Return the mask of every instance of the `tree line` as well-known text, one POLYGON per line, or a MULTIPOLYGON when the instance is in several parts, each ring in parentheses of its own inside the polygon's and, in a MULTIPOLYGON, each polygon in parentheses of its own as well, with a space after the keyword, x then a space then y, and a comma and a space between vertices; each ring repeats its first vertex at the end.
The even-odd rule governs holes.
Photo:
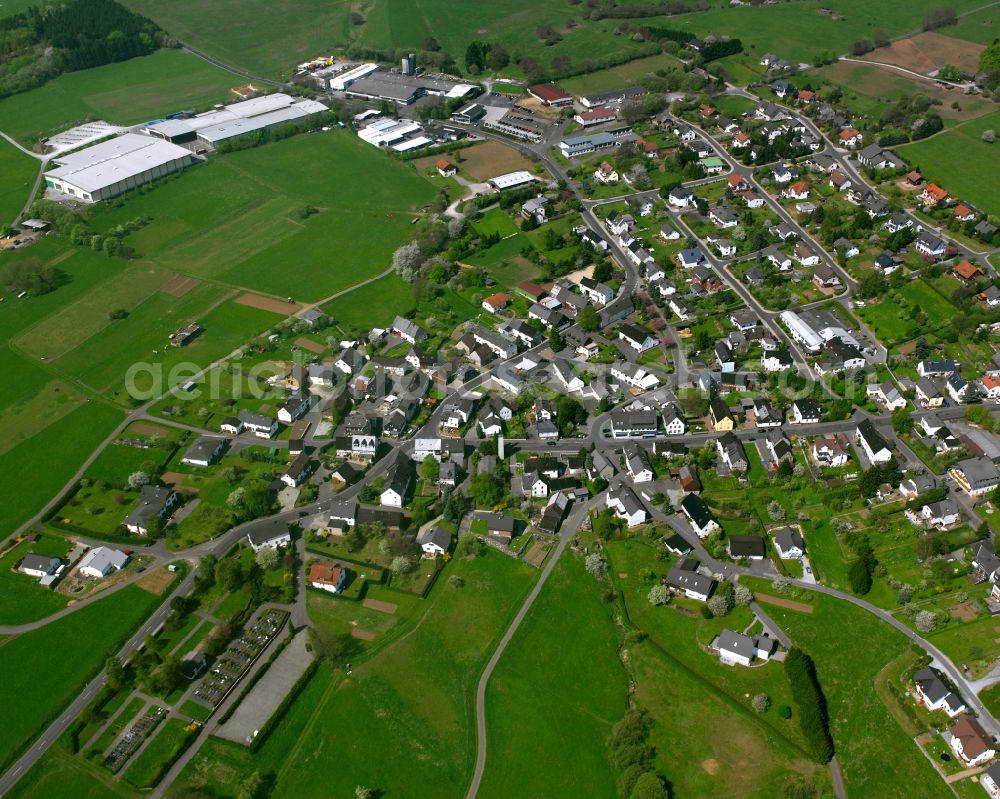
POLYGON ((0 97, 32 89, 61 74, 90 68, 150 54, 161 47, 171 43, 166 33, 151 20, 129 10, 114 0, 69 0, 59 5, 41 7, 33 6, 21 13, 0 19, 0 97))
POLYGON ((784 670, 790 685, 792 697, 798 708, 800 725, 810 755, 819 763, 828 763, 834 754, 834 744, 830 733, 828 713, 826 700, 816 674, 815 665, 810 656, 794 646, 788 652, 784 662, 784 670))

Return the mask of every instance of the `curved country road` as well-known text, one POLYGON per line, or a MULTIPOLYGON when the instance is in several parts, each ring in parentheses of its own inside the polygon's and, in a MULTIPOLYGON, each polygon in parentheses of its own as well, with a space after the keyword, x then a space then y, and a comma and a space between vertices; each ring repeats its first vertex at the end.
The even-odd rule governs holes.
POLYGON ((474 773, 465 799, 475 799, 481 783, 485 768, 487 749, 487 740, 485 710, 485 692, 491 676, 501 657, 536 599, 571 537, 576 531, 589 503, 578 503, 563 524, 562 532, 556 549, 544 567, 540 576, 498 644, 488 662, 478 683, 475 704, 477 747, 477 756, 474 773))

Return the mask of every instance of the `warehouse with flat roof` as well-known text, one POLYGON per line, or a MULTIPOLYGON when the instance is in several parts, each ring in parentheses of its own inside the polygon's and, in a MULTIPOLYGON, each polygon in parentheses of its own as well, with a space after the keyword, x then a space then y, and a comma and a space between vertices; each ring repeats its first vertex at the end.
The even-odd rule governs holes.
POLYGON ((244 135, 253 131, 272 128, 288 122, 294 122, 328 110, 323 104, 313 100, 299 98, 278 92, 219 107, 200 114, 148 122, 142 128, 143 133, 175 143, 192 141, 196 138, 209 144, 215 144, 223 140, 244 135))
POLYGON ((45 173, 46 187, 86 202, 96 202, 114 197, 148 182, 180 170, 193 162, 194 156, 189 150, 165 141, 134 133, 127 134, 56 158, 57 167, 45 173))

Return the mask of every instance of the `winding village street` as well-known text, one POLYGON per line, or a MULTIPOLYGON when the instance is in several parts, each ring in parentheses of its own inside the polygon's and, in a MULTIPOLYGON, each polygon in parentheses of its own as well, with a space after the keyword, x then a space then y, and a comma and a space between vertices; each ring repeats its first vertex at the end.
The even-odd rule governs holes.
MULTIPOLYGON (((294 526, 327 512, 331 504, 353 499, 394 466, 396 451, 412 453, 415 439, 436 437, 448 401, 480 394, 491 376, 486 371, 470 381, 448 387, 447 394, 420 428, 369 467, 362 479, 332 496, 324 487, 316 501, 235 527, 217 538, 180 551, 171 551, 164 540, 153 541, 140 553, 150 559, 147 572, 178 560, 186 560, 192 569, 117 653, 124 663, 165 620, 174 598, 191 592, 197 560, 208 554, 222 556, 254 531, 280 520, 294 526)), ((475 699, 476 733, 476 764, 466 799, 476 797, 490 751, 485 700, 490 677, 508 647, 517 645, 516 633, 552 571, 592 509, 605 507, 604 492, 585 501, 577 501, 564 521, 557 542, 527 597, 494 648, 477 684, 475 699)), ((937 667, 946 673, 990 733, 1000 736, 1000 724, 976 694, 1000 679, 1000 673, 973 682, 951 659, 894 614, 856 596, 810 580, 795 579, 794 587, 851 603, 898 630, 926 653, 937 667)), ((838 276, 844 288, 834 301, 849 309, 857 287, 856 281, 818 241, 755 178, 755 168, 742 165, 709 132, 697 129, 727 166, 723 175, 690 182, 687 187, 716 182, 737 174, 766 201, 767 208, 793 229, 838 276)), ((605 237, 606 227, 596 212, 601 206, 627 200, 658 197, 655 189, 598 200, 584 198, 564 167, 552 157, 552 147, 562 130, 554 127, 548 137, 535 144, 521 143, 473 125, 465 127, 479 137, 512 146, 543 164, 554 182, 562 182, 580 200, 582 221, 597 235, 605 237)), ((806 353, 781 325, 778 313, 763 306, 731 270, 738 262, 757 258, 757 252, 734 259, 721 259, 702 241, 706 261, 733 293, 758 316, 768 332, 791 352, 797 373, 811 381, 816 379, 806 353)), ((0 778, 0 796, 11 790, 74 722, 106 682, 104 673, 95 677, 0 778)), ((610 435, 613 410, 591 415, 584 434, 555 443, 534 439, 506 439, 506 454, 576 455, 583 447, 611 456, 623 443, 610 435)), ((203 435, 218 435, 218 431, 179 423, 150 414, 159 396, 132 411, 92 453, 56 496, 10 535, 11 540, 41 526, 48 513, 65 499, 98 456, 135 422, 150 422, 203 435)), ((718 580, 735 580, 744 575, 772 578, 779 576, 768 559, 745 566, 712 558, 684 515, 664 512, 650 503, 651 516, 681 536, 718 580)), ((602 310, 602 322, 617 320, 621 310, 631 311, 633 296, 643 284, 638 270, 615 240, 609 240, 610 254, 626 274, 616 298, 602 310)), ((894 440, 891 414, 856 409, 849 419, 810 424, 808 435, 853 434, 861 421, 872 421, 887 440, 894 440)), ((112 586, 39 621, 0 627, 0 635, 15 635, 35 630, 72 614, 143 578, 138 572, 112 586)), ((849 151, 833 146, 810 120, 789 110, 824 145, 821 153, 835 159, 838 168, 858 185, 870 186, 849 151)), ((298 538, 300 570, 295 604, 287 607, 297 629, 311 624, 306 609, 305 547, 298 538)), ((161 797, 217 725, 213 721, 169 771, 151 796, 161 797)), ((719 435, 706 431, 648 437, 641 444, 677 442, 693 448, 713 443, 719 435)), ((664 378, 674 386, 690 379, 687 364, 676 337, 669 350, 674 372, 664 378)), ((499 360, 498 366, 514 365, 531 352, 552 361, 564 358, 542 343, 511 358, 499 360)), ((975 252, 959 242, 960 256, 976 264, 988 275, 996 274, 988 259, 990 251, 975 252)), ((670 221, 685 238, 697 239, 688 219, 690 212, 670 211, 670 221)), ((941 420, 964 420, 967 407, 958 403, 936 411, 941 420)), ((862 329, 877 351, 871 363, 885 366, 888 353, 870 329, 862 329)), ((920 460, 901 442, 895 442, 902 464, 923 470, 920 460)), ((801 435, 803 426, 786 421, 778 429, 790 436, 801 435)), ((235 448, 257 441, 250 432, 231 437, 235 448)), ((305 447, 321 447, 326 441, 317 439, 313 423, 305 447)), ((466 435, 465 446, 474 450, 480 442, 473 429, 466 435)), ((757 435, 754 430, 736 430, 737 440, 752 441, 757 435)), ((833 774, 838 796, 846 796, 834 761, 833 774)), ((757 101, 755 96, 732 86, 726 92, 757 101)), ((222 358, 193 377, 195 381, 228 359, 222 358)), ((315 422, 321 418, 318 406, 305 417, 315 422)), ((971 504, 962 503, 970 518, 976 519, 971 504)), ((101 541, 80 539, 89 546, 100 546, 101 541)), ((274 441, 274 447, 287 446, 287 442, 274 441)), ((802 308, 827 302, 825 298, 802 308)))

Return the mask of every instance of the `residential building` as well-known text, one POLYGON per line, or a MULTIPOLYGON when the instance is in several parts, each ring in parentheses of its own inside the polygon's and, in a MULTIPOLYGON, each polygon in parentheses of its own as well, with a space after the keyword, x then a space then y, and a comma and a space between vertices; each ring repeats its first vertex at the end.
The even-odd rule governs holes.
POLYGON ((869 419, 864 419, 858 426, 856 430, 856 440, 870 462, 877 465, 887 463, 893 458, 893 453, 888 444, 869 419))
POLYGON ((993 758, 996 753, 996 746, 992 738, 984 729, 978 720, 970 716, 962 716, 947 732, 947 739, 951 748, 961 763, 967 767, 977 766, 993 758))
POLYGON ((120 570, 129 562, 130 557, 122 551, 102 546, 90 550, 79 563, 78 572, 83 576, 100 579, 120 570))
POLYGON ((685 557, 667 571, 666 584, 677 591, 682 592, 689 598, 704 602, 706 603, 716 588, 716 581, 712 578, 701 574, 698 570, 699 562, 692 558, 685 557))
POLYGON ((776 551, 781 559, 795 559, 802 558, 805 553, 805 542, 800 532, 796 529, 791 527, 786 526, 774 531, 773 539, 776 551))
POLYGON ((266 548, 279 549, 288 545, 291 541, 290 531, 287 522, 279 519, 265 519, 258 522, 254 522, 250 531, 247 536, 249 543, 254 553, 266 548))
POLYGON ((348 571, 347 567, 339 563, 327 562, 316 562, 309 568, 308 581, 313 588, 331 593, 338 594, 342 592, 345 585, 348 571))
POLYGON ((714 531, 721 529, 720 525, 713 517, 708 507, 702 499, 696 493, 687 493, 680 503, 680 509, 690 523, 693 530, 700 538, 705 538, 714 531))
POLYGON ((727 546, 727 550, 730 556, 735 559, 763 560, 766 555, 766 542, 762 537, 753 535, 732 535, 728 537, 727 546))
POLYGON ((961 490, 973 498, 980 498, 994 490, 1000 483, 1000 472, 992 461, 984 457, 978 457, 961 460, 949 469, 948 474, 961 490))
POLYGON ((417 536, 417 544, 421 547, 424 558, 434 558, 446 554, 450 547, 452 537, 450 531, 438 526, 433 526, 425 529, 417 536))
POLYGON ((613 509, 617 517, 624 520, 630 529, 645 523, 647 519, 647 511, 631 488, 623 483, 619 484, 608 490, 606 496, 606 507, 613 509))
POLYGON ((138 504, 126 517, 123 521, 123 525, 132 533, 146 535, 149 530, 149 524, 153 518, 165 519, 179 503, 179 499, 177 495, 172 489, 160 486, 144 485, 140 490, 138 504))

